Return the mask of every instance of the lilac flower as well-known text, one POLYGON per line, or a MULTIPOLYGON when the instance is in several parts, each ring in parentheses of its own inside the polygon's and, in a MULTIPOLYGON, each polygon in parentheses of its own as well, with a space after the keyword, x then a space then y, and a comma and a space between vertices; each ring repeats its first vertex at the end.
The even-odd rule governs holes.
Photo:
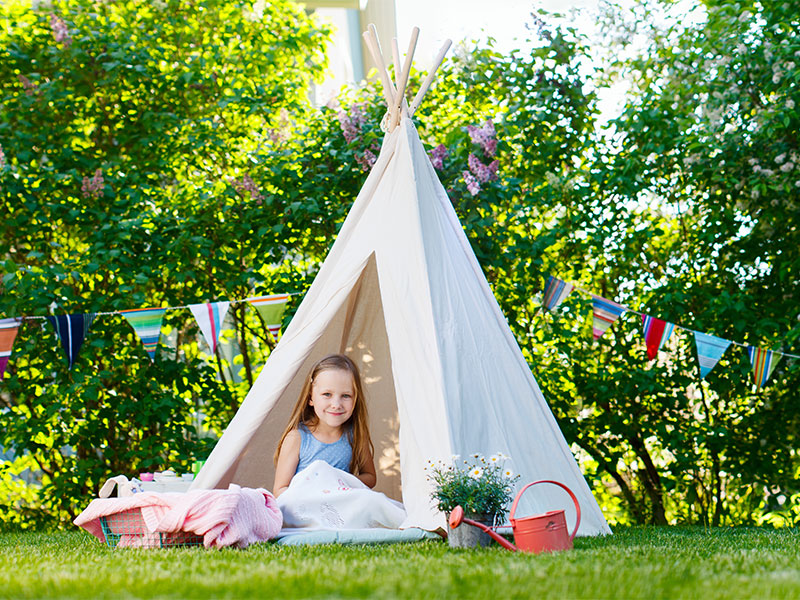
POLYGON ((97 169, 94 175, 91 179, 87 177, 83 177, 82 184, 82 193, 84 198, 91 198, 96 199, 103 195, 104 181, 101 169, 97 169))
POLYGON ((350 107, 349 112, 341 111, 338 114, 338 119, 345 139, 348 144, 355 140, 361 132, 366 121, 366 115, 363 110, 361 105, 355 104, 350 107))
POLYGON ((449 155, 449 151, 445 145, 441 144, 428 153, 430 157, 431 162, 435 169, 440 170, 444 167, 444 161, 449 155))
POLYGON ((364 151, 363 155, 356 155, 356 160, 361 166, 364 171, 367 171, 373 166, 377 159, 376 155, 369 149, 364 151))
POLYGON ((472 175, 469 171, 463 171, 462 176, 469 192, 473 197, 477 195, 480 191, 480 186, 478 182, 472 175))
POLYGON ((54 14, 50 14, 50 26, 56 43, 62 43, 66 49, 69 47, 72 41, 66 23, 59 17, 54 14))
POLYGON ((468 160, 469 169, 479 182, 483 183, 497 179, 497 172, 499 165, 499 161, 495 160, 487 166, 482 163, 475 154, 469 153, 468 160))
POLYGON ((242 196, 249 194, 251 199, 257 201, 261 201, 263 197, 260 193, 260 191, 252 179, 249 174, 245 174, 241 180, 231 178, 229 180, 234 187, 237 193, 242 196))
POLYGON ((491 157, 495 155, 497 146, 496 133, 493 123, 491 119, 487 119, 482 127, 468 125, 467 130, 473 143, 481 146, 486 156, 491 157))
POLYGON ((22 85, 25 91, 26 95, 31 96, 36 92, 36 84, 32 83, 27 77, 21 74, 18 74, 18 78, 22 85))

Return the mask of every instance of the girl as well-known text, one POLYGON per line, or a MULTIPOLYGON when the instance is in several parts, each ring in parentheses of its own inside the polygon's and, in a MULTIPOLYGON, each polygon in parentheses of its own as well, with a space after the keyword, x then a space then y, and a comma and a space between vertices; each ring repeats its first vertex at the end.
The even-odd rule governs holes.
POLYGON ((305 382, 301 394, 279 443, 274 457, 276 469, 273 493, 277 497, 288 488, 293 476, 316 460, 323 460, 332 466, 350 472, 371 489, 376 485, 376 473, 373 456, 374 448, 369 435, 367 409, 358 369, 351 359, 342 354, 326 356, 315 365, 305 382))

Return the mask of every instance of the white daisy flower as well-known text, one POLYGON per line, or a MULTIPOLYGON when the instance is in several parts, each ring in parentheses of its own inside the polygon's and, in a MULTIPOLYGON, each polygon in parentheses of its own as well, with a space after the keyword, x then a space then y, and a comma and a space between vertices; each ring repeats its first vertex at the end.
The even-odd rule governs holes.
POLYGON ((511 478, 514 476, 514 472, 510 469, 506 469, 503 473, 505 477, 510 479, 511 478))
POLYGON ((482 475, 484 470, 478 467, 474 467, 474 468, 470 470, 469 475, 472 479, 479 479, 482 475))

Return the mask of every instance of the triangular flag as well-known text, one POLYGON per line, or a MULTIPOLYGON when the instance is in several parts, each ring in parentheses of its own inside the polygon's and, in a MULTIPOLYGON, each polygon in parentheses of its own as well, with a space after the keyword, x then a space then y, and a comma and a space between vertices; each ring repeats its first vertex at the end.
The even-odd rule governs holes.
POLYGON ((694 331, 696 344, 697 354, 700 371, 701 379, 705 378, 707 374, 711 371, 720 359, 731 343, 730 341, 705 333, 694 331))
POLYGON ((747 351, 752 364, 753 379, 757 389, 760 390, 766 383, 783 354, 752 346, 748 346, 747 351))
POLYGON ((549 276, 544 289, 543 307, 549 311, 558 307, 567 297, 572 291, 574 287, 572 284, 551 276, 549 276))
POLYGON ((645 315, 642 316, 644 327, 644 333, 648 357, 651 361, 656 357, 658 352, 674 331, 674 324, 669 323, 659 319, 645 315))
POLYGON ((0 381, 2 381, 7 364, 12 353, 13 344, 19 328, 20 318, 8 318, 6 319, 0 319, 0 381))
POLYGON ((141 340, 151 360, 151 362, 155 360, 155 356, 161 332, 161 326, 164 313, 166 312, 166 308, 147 308, 143 309, 123 310, 120 312, 127 320, 141 340))
POLYGON ((68 365, 71 369, 87 334, 90 326, 96 316, 95 312, 86 314, 58 315, 47 317, 48 321, 52 324, 66 354, 68 365))
POLYGON ((217 344, 222 324, 230 304, 227 300, 222 302, 188 305, 194 315, 207 343, 214 354, 216 352, 217 344))
POLYGON ((282 318, 286 306, 291 294, 281 294, 279 295, 273 295, 253 297, 247 299, 251 306, 257 309, 272 336, 276 342, 281 328, 282 318))
POLYGON ((593 295, 593 332, 594 340, 598 340, 608 328, 612 324, 623 314, 627 311, 626 307, 606 299, 599 296, 593 295))

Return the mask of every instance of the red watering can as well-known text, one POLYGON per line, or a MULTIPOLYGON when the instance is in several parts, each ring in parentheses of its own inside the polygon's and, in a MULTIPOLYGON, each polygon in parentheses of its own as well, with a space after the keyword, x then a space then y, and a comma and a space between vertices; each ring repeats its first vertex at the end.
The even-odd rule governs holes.
POLYGON ((464 512, 462 506, 456 506, 450 514, 449 525, 451 529, 458 527, 462 522, 479 528, 487 533, 502 546, 512 551, 521 551, 537 553, 567 550, 573 547, 572 541, 577 533, 581 518, 581 511, 577 498, 569 488, 563 484, 556 481, 542 480, 527 484, 519 492, 512 505, 509 518, 512 528, 516 547, 489 527, 483 524, 464 517, 464 512), (515 514, 518 502, 525 491, 530 487, 541 483, 548 483, 556 485, 567 491, 574 503, 576 509, 577 519, 572 533, 568 534, 564 510, 556 510, 547 512, 543 514, 515 519, 515 514))

